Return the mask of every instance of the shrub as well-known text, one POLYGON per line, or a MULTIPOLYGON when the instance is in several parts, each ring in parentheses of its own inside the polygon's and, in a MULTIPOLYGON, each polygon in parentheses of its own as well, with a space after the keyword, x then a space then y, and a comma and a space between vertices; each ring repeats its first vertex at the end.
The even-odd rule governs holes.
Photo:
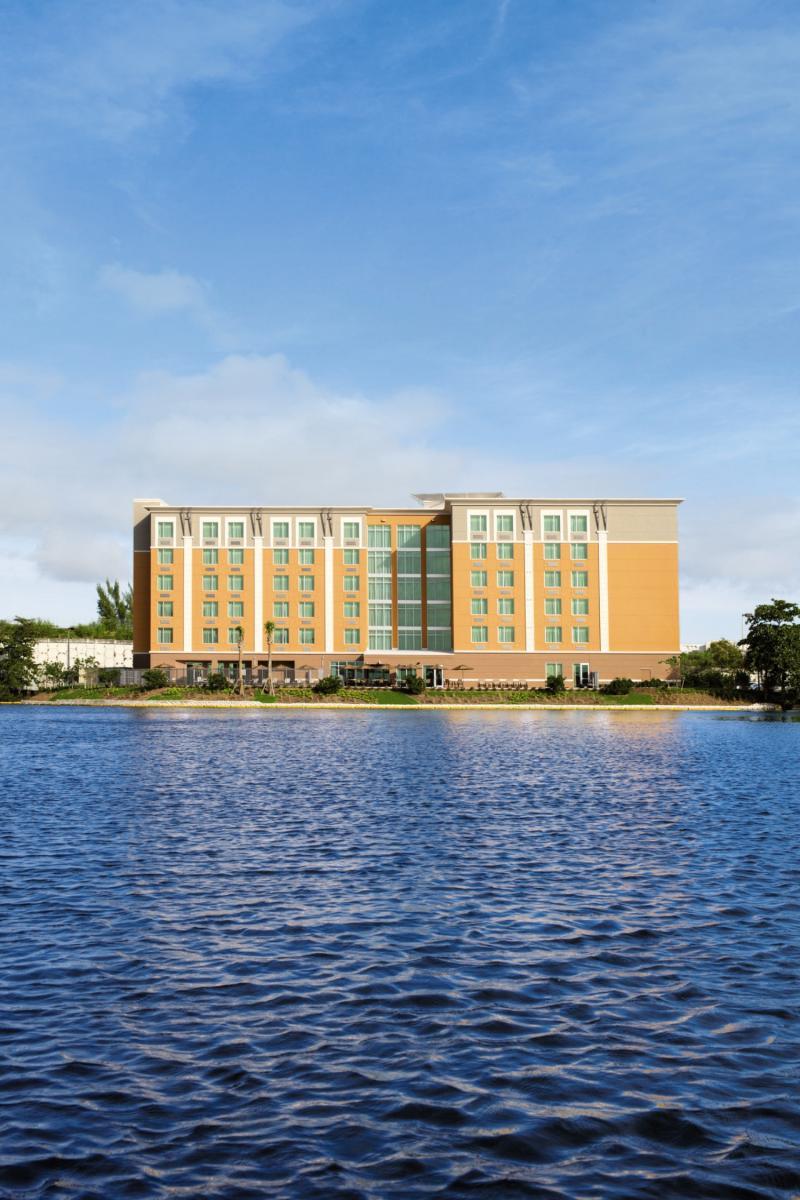
POLYGON ((223 672, 210 672, 205 685, 208 691, 217 692, 226 690, 229 686, 228 680, 223 672))
POLYGON ((151 668, 143 672, 142 680, 145 690, 152 690, 162 688, 168 686, 169 680, 167 672, 161 668, 151 668))
POLYGON ((404 683, 404 687, 405 691, 412 695, 419 695, 425 692, 426 686, 424 679, 415 675, 407 677, 404 683))
POLYGON ((611 695, 627 695, 633 690, 633 682, 630 678, 616 677, 602 687, 601 691, 606 694, 611 695))
POLYGON ((565 690, 564 680, 562 674, 558 674, 548 676, 545 686, 545 690, 551 694, 562 694, 565 690))
POLYGON ((120 668, 102 668, 98 670, 98 684, 106 686, 118 686, 120 679, 120 668))
POLYGON ((341 691, 342 687, 342 679, 338 676, 329 675, 319 680, 315 685, 313 690, 318 694, 325 695, 335 694, 341 691))

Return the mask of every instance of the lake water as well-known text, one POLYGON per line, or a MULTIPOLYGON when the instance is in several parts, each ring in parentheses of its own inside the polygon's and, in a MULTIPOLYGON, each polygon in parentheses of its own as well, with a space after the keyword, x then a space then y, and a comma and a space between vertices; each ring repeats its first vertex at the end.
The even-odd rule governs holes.
POLYGON ((705 714, 54 710, 0 708, 0 1196, 34 1198, 384 1198, 790 1198, 800 1189, 800 725, 778 718, 705 714))

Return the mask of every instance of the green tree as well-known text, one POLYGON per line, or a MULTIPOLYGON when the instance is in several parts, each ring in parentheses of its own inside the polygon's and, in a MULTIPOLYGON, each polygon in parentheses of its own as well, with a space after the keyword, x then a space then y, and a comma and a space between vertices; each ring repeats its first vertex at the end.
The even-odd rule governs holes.
POLYGON ((114 636, 132 637, 132 590, 130 585, 123 593, 119 581, 110 582, 107 578, 104 586, 98 582, 96 587, 99 624, 102 630, 112 632, 114 636))
POLYGON ((792 602, 773 598, 770 603, 756 606, 752 613, 745 614, 747 633, 741 644, 745 647, 745 664, 747 669, 757 673, 761 687, 766 694, 778 695, 783 703, 789 704, 800 695, 800 606, 792 602))
POLYGON ((272 651, 275 629, 275 623, 270 620, 265 623, 264 627, 267 645, 268 657, 268 665, 267 669, 268 683, 268 695, 274 695, 274 685, 272 675, 272 651))
POLYGON ((33 621, 18 617, 13 622, 4 624, 4 628, 0 632, 0 698, 19 698, 36 686, 38 678, 38 669, 34 656, 36 634, 33 621))

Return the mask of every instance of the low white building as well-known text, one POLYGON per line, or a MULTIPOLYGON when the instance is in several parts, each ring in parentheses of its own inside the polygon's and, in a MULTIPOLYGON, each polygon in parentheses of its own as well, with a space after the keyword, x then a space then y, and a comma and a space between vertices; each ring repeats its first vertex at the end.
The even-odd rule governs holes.
POLYGON ((79 664, 81 682, 85 679, 85 664, 90 660, 90 669, 117 668, 131 668, 133 664, 133 642, 99 638, 41 638, 36 640, 34 648, 34 658, 38 666, 43 667, 49 663, 57 664, 65 669, 70 669, 79 664))

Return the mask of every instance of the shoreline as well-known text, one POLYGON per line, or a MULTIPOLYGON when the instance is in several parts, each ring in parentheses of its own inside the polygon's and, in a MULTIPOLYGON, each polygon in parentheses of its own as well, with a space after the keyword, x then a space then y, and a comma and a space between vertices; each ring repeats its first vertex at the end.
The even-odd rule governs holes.
POLYGON ((158 700, 109 698, 105 699, 70 699, 47 701, 0 702, 3 707, 63 708, 68 707, 146 708, 243 709, 267 711, 276 710, 374 711, 391 712, 479 711, 572 712, 715 712, 748 713, 780 712, 779 706, 766 704, 738 705, 727 704, 711 705, 608 704, 510 703, 442 703, 386 704, 363 702, 276 702, 269 703, 253 700, 236 700, 172 699, 158 700))

